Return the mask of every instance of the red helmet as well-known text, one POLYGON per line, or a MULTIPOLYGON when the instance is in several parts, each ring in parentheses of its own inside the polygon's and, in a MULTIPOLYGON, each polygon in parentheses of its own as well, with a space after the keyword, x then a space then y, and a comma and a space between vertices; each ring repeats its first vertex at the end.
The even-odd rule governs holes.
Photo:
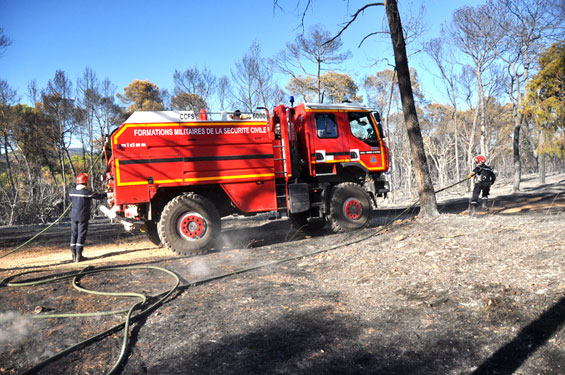
POLYGON ((82 173, 78 175, 76 181, 77 184, 82 184, 84 185, 88 183, 88 178, 89 178, 88 174, 84 173, 82 173))
POLYGON ((475 157, 475 160, 476 164, 481 164, 486 162, 486 158, 482 155, 479 155, 475 157))

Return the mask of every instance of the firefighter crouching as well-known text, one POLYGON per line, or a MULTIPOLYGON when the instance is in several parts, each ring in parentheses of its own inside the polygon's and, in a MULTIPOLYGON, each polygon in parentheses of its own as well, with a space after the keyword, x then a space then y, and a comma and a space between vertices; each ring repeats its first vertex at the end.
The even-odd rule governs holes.
POLYGON ((488 197, 490 190, 490 186, 495 183, 496 178, 495 174, 490 166, 486 165, 486 159, 483 155, 478 155, 475 159, 476 166, 472 172, 468 176, 468 180, 475 175, 475 183, 472 195, 470 205, 471 203, 471 209, 475 209, 478 203, 479 195, 482 190, 482 198, 481 196, 482 205, 481 205, 483 209, 488 209, 487 204, 488 197))
POLYGON ((85 173, 82 173, 77 176, 76 183, 77 183, 76 187, 72 189, 69 195, 71 200, 72 206, 70 213, 71 225, 71 237, 70 246, 74 263, 75 262, 79 262, 86 259, 82 256, 83 247, 85 243, 88 229, 88 225, 90 216, 92 199, 103 199, 108 195, 105 193, 92 193, 87 187, 89 175, 85 173))

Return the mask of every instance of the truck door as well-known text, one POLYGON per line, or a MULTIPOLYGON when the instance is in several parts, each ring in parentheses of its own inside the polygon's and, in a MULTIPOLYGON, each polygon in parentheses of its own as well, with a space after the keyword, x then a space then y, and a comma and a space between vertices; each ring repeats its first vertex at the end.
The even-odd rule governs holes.
POLYGON ((315 128, 315 133, 313 143, 313 149, 315 156, 315 168, 317 176, 335 174, 336 172, 336 164, 344 162, 349 160, 349 154, 347 138, 347 130, 345 126, 346 122, 345 113, 336 113, 323 112, 319 113, 313 113, 313 120, 315 128))
POLYGON ((379 134, 380 128, 376 123, 374 119, 369 112, 348 112, 347 115, 349 126, 350 135, 348 144, 349 148, 348 150, 351 157, 351 162, 357 162, 363 165, 367 170, 372 171, 386 170, 388 167, 387 162, 386 147, 382 139, 383 135, 379 134))

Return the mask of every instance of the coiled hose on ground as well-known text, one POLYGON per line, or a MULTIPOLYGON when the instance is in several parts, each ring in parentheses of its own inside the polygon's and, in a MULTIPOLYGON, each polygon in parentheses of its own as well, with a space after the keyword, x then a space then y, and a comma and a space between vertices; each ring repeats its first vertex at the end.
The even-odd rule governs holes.
POLYGON ((96 268, 86 267, 80 270, 64 274, 53 275, 29 281, 10 281, 22 276, 45 271, 42 270, 27 271, 10 276, 0 281, 0 286, 5 285, 11 287, 36 286, 56 282, 67 279, 72 279, 72 286, 79 291, 90 294, 119 297, 134 297, 140 300, 125 309, 84 313, 68 313, 35 315, 29 316, 34 319, 59 318, 73 318, 112 315, 122 313, 127 313, 123 322, 84 340, 48 358, 25 371, 21 375, 34 373, 52 362, 109 334, 124 328, 124 333, 120 355, 107 374, 115 374, 125 357, 127 351, 130 323, 157 308, 176 290, 180 283, 179 277, 171 271, 161 267, 153 266, 116 266, 96 268), (106 292, 87 289, 79 285, 80 278, 89 275, 106 272, 134 270, 151 269, 166 273, 174 279, 174 286, 154 297, 158 300, 151 304, 147 304, 147 298, 144 294, 132 292, 106 292), (132 314, 135 310, 139 310, 136 314, 132 314))

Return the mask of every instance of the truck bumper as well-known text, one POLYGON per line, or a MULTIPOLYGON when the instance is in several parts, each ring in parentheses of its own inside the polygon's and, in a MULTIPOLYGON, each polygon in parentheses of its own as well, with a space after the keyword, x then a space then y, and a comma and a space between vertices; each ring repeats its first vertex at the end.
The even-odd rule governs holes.
POLYGON ((118 206, 116 206, 109 208, 104 205, 100 205, 99 210, 105 215, 113 222, 116 220, 123 225, 125 230, 129 232, 133 230, 135 226, 139 224, 133 220, 126 218, 122 216, 117 213, 118 206))

